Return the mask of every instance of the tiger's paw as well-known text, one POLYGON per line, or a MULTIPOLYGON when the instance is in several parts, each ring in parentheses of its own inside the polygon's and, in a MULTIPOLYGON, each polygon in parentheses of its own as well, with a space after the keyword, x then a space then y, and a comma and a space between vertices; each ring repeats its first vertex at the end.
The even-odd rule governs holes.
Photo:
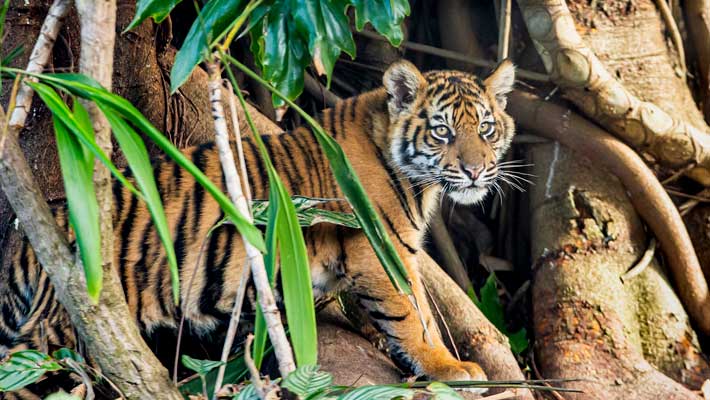
MULTIPOLYGON (((437 366, 428 373, 429 377, 432 379, 440 381, 487 381, 487 377, 485 373, 477 363, 471 362, 454 360, 453 362, 437 366)), ((487 391, 487 388, 466 388, 465 391, 476 393, 483 393, 487 391)))

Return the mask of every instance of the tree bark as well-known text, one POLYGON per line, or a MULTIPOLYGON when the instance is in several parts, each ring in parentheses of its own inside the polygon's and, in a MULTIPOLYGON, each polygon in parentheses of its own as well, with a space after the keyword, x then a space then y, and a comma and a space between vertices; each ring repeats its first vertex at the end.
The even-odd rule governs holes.
MULTIPOLYGON (((607 254, 603 271, 596 265, 594 274, 577 267, 566 272, 570 288, 557 290, 577 293, 577 285, 585 285, 585 290, 613 294, 635 310, 630 314, 622 312, 624 306, 617 302, 612 304, 617 313, 624 314, 625 340, 635 342, 636 358, 645 358, 665 374, 693 388, 699 387, 710 372, 710 366, 703 356, 687 316, 671 286, 655 262, 637 277, 622 281, 621 277, 646 248, 642 235, 621 235, 608 230, 612 228, 622 231, 639 223, 635 213, 629 212, 627 203, 606 193, 604 203, 591 203, 581 196, 565 196, 570 201, 585 201, 595 206, 594 214, 579 215, 580 222, 570 218, 569 229, 581 227, 594 231, 593 223, 600 226, 604 237, 595 239, 623 245, 604 248, 607 254), (626 212, 619 217, 605 219, 603 224, 588 217, 602 215, 611 199, 615 199, 615 207, 626 212), (607 286, 622 284, 623 292, 607 286), (603 280, 597 280, 600 273, 605 275, 603 280), (618 268, 618 274, 612 268, 618 268)), ((616 171, 634 205, 662 243, 669 258, 689 256, 687 248, 692 248, 683 224, 673 204, 652 173, 631 149, 596 126, 561 106, 551 104, 526 93, 515 93, 510 100, 511 112, 519 126, 560 142, 594 161, 595 166, 616 171), (673 243, 684 236, 683 243, 673 243)), ((540 222, 532 228, 537 249, 532 256, 543 260, 561 250, 574 252, 564 263, 575 266, 580 257, 577 248, 583 245, 586 250, 596 250, 599 245, 589 238, 590 234, 585 232, 582 239, 568 239, 569 234, 551 230, 540 222), (556 234, 560 235, 558 247, 549 247, 556 234), (553 249, 547 253, 539 253, 541 248, 553 249)), ((585 182, 584 174, 587 170, 574 166, 573 174, 553 163, 550 172, 539 175, 542 181, 535 189, 545 191, 545 201, 552 203, 549 208, 560 207, 564 199, 554 198, 554 178, 577 184, 575 179, 585 182), (556 174, 563 174, 564 178, 556 178, 556 174)), ((681 295, 693 293, 693 284, 705 284, 696 259, 691 281, 679 283, 681 295)), ((550 154, 542 155, 540 150, 536 154, 541 157, 559 158, 561 148, 557 143, 550 154)), ((553 221, 551 213, 539 216, 539 221, 553 221)), ((535 306, 545 298, 533 298, 535 306)), ((701 311, 707 310, 710 306, 701 304, 701 311)), ((541 206, 533 205, 531 210, 538 210, 541 206)), ((681 281, 685 278, 676 275, 676 280, 681 281)), ((540 172, 545 167, 536 166, 540 172)), ((538 343, 541 349, 546 345, 538 343)))

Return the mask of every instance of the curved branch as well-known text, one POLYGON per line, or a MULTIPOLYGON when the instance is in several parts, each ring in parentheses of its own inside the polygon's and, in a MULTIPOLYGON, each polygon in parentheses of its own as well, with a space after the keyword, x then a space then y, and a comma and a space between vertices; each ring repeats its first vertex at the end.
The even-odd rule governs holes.
POLYGON ((656 158, 660 163, 672 168, 678 168, 694 162, 698 166, 689 172, 690 176, 705 185, 710 185, 710 136, 707 127, 697 128, 682 120, 676 119, 655 105, 641 100, 628 91, 620 82, 614 79, 594 53, 583 41, 575 28, 575 22, 563 0, 518 0, 519 5, 529 32, 553 81, 563 88, 566 96, 586 114, 639 151, 647 152, 656 158))
POLYGON ((615 173, 625 186, 632 203, 645 222, 649 225, 660 243, 665 254, 679 290, 679 295, 692 318, 704 333, 710 333, 710 295, 707 284, 686 228, 678 211, 670 198, 651 171, 640 157, 628 147, 595 125, 564 107, 547 102, 532 94, 516 91, 511 96, 509 102, 510 111, 518 124, 542 136, 555 140, 597 161, 615 173))

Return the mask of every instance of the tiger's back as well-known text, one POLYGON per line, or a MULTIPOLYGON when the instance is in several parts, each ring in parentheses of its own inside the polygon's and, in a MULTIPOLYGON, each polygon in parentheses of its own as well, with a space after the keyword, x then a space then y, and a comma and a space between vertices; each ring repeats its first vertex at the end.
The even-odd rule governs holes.
MULTIPOLYGON (((455 360, 443 344, 415 269, 429 214, 438 205, 442 192, 469 202, 479 201, 496 170, 496 163, 512 140, 513 125, 499 101, 512 85, 512 65, 505 65, 483 84, 478 78, 464 73, 441 71, 421 75, 410 63, 402 62, 393 65, 384 76, 385 87, 341 102, 322 114, 322 125, 343 148, 372 201, 410 275, 417 308, 392 287, 362 231, 322 223, 304 230, 315 296, 336 290, 348 290, 388 341, 391 353, 415 373, 446 380, 486 378, 477 364, 455 360), (483 124, 492 124, 500 131, 494 135, 481 133, 483 124), (474 175, 472 163, 479 169, 474 175)), ((176 332, 180 317, 185 317, 187 331, 206 338, 228 320, 245 255, 237 229, 227 223, 208 236, 209 230, 225 217, 218 205, 186 171, 166 159, 154 164, 154 173, 173 238, 180 272, 181 305, 173 304, 170 277, 163 247, 144 204, 118 183, 114 185, 114 265, 118 273, 133 317, 146 336, 159 330, 176 332)), ((57 303, 50 283, 20 230, 8 240, 0 273, 8 284, 0 287, 0 345, 12 350, 24 346, 41 349, 77 344, 65 310, 57 303)), ((294 132, 263 136, 270 157, 290 193, 308 197, 343 199, 343 195, 311 130, 299 127, 294 132)), ((253 199, 268 199, 268 179, 254 141, 245 136, 243 144, 253 199)), ((195 165, 224 190, 224 181, 217 151, 212 143, 184 150, 195 165)), ((334 211, 350 211, 346 202, 336 201, 324 205, 334 211)), ((56 219, 66 226, 65 211, 59 208, 56 219)))

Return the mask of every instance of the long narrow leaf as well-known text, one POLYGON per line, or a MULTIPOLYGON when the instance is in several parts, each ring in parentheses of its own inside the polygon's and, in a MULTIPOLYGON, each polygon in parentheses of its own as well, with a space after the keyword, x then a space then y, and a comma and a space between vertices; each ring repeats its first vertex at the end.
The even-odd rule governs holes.
POLYGON ((311 117, 279 91, 272 86, 257 74, 229 55, 222 54, 223 58, 266 87, 300 113, 303 118, 312 126, 315 136, 329 161, 333 173, 341 189, 350 203, 357 217, 377 256, 391 281, 397 290, 406 294, 411 294, 411 289, 408 282, 408 274, 387 233, 353 168, 339 144, 311 117))
POLYGON ((135 178, 136 182, 142 193, 156 229, 166 251, 166 255, 170 269, 175 304, 179 303, 179 292, 180 284, 178 267, 171 234, 163 206, 156 184, 147 149, 139 135, 122 119, 110 109, 100 104, 101 109, 111 126, 120 147, 135 178))
MULTIPOLYGON (((278 210, 279 206, 278 197, 275 193, 271 193, 276 189, 270 187, 270 198, 275 199, 268 209, 268 221, 266 231, 266 243, 267 251, 264 256, 264 263, 271 287, 273 288, 275 284, 276 270, 276 262, 277 244, 276 229, 279 215, 278 210)), ((260 368, 266 346, 267 338, 267 332, 265 319, 260 307, 257 307, 255 322, 253 348, 252 352, 254 362, 257 368, 260 368)))
POLYGON ((98 301, 102 283, 101 242, 99 223, 99 211, 93 184, 93 157, 86 157, 81 145, 74 135, 70 134, 64 123, 56 113, 53 117, 55 134, 68 205, 70 223, 74 230, 86 277, 87 291, 90 298, 94 302, 98 301))
MULTIPOLYGON (((271 161, 267 150, 249 113, 247 111, 246 118, 268 173, 270 193, 269 200, 276 210, 276 240, 278 241, 284 302, 296 361, 298 366, 317 364, 317 337, 311 278, 307 252, 302 232, 291 197, 280 179, 276 170, 271 161)), ((246 110, 246 103, 239 89, 235 90, 242 107, 246 110)), ((230 73, 230 79, 234 78, 230 73)), ((275 257, 273 251, 271 257, 275 257)), ((273 259, 268 262, 273 263, 273 259)))
MULTIPOLYGON (((205 188, 216 201, 238 230, 248 241, 261 251, 265 252, 265 245, 261 232, 242 215, 224 193, 178 149, 139 112, 130 102, 91 83, 90 79, 74 74, 62 74, 61 78, 50 74, 28 74, 46 82, 51 83, 77 96, 91 100, 115 112, 130 122, 147 136, 180 166, 193 176, 198 183, 205 188)), ((24 73, 20 70, 5 69, 9 72, 24 73)), ((124 184, 131 184, 127 180, 124 184)), ((117 176, 120 180, 122 175, 117 176)))
MULTIPOLYGON (((36 92, 51 111, 53 115, 58 117, 65 125, 89 151, 102 162, 119 181, 135 194, 142 198, 142 196, 133 185, 116 167, 96 143, 92 132, 87 132, 85 122, 79 120, 85 117, 76 117, 69 109, 53 88, 43 83, 27 82, 36 92)), ((43 77, 46 75, 33 75, 37 77, 43 77)))

